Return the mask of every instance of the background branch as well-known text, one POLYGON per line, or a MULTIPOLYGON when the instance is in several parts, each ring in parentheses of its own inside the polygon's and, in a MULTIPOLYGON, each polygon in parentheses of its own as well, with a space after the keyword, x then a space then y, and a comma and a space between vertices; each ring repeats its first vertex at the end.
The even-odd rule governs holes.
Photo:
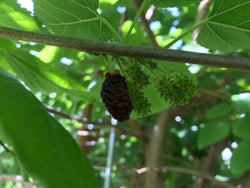
POLYGON ((145 47, 126 45, 121 44, 107 43, 98 41, 57 36, 35 33, 24 31, 1 27, 0 28, 0 37, 18 40, 41 43, 45 45, 49 45, 83 51, 96 55, 103 54, 115 56, 125 56, 135 58, 153 59, 156 60, 171 61, 181 63, 187 63, 204 65, 209 66, 221 67, 244 71, 250 71, 250 59, 246 58, 242 58, 226 56, 214 55, 182 51, 163 49, 145 47))
MULTIPOLYGON (((141 22, 143 26, 143 28, 147 34, 148 39, 149 39, 152 46, 155 47, 159 47, 158 43, 156 42, 155 37, 153 33, 150 28, 149 23, 150 22, 146 19, 144 11, 141 14, 140 19, 141 17, 141 22)), ((141 4, 138 0, 132 0, 132 3, 136 12, 138 12, 139 8, 140 8, 141 4)), ((153 13, 153 10, 151 9, 155 9, 153 7, 151 8, 150 6, 150 10, 152 10, 153 13)), ((151 16, 152 18, 152 15, 151 16)))
POLYGON ((20 183, 26 188, 37 188, 36 185, 35 185, 32 183, 27 182, 23 181, 23 180, 22 176, 18 175, 0 175, 0 182, 9 182, 20 183))
MULTIPOLYGON (((204 20, 207 16, 209 12, 210 7, 213 1, 214 0, 203 0, 199 5, 196 19, 195 24, 195 25, 199 23, 204 20)), ((196 39, 202 27, 200 27, 196 28, 193 32, 193 37, 194 41, 192 42, 196 43, 196 39)))
POLYGON ((116 131, 116 132, 130 136, 134 136, 141 140, 143 140, 145 139, 145 135, 139 132, 132 131, 125 129, 122 128, 118 126, 114 126, 109 122, 106 121, 101 123, 96 122, 87 120, 87 119, 83 117, 83 118, 80 117, 75 115, 71 115, 63 112, 58 111, 54 109, 50 106, 45 105, 45 107, 47 110, 49 112, 55 115, 56 116, 60 117, 65 119, 74 120, 87 126, 89 124, 94 124, 96 126, 101 126, 101 127, 105 126, 114 127, 116 131))
POLYGON ((201 177, 210 181, 218 184, 224 187, 229 188, 234 188, 234 186, 228 183, 222 182, 218 180, 213 177, 201 172, 194 170, 184 168, 169 166, 166 167, 154 168, 152 168, 146 167, 138 169, 134 169, 136 173, 137 173, 141 174, 149 171, 162 172, 177 172, 181 173, 194 175, 200 177, 201 177))
MULTIPOLYGON (((158 113, 157 119, 155 123, 155 124, 150 131, 149 140, 145 148, 146 156, 146 166, 152 168, 159 168, 162 166, 162 162, 163 146, 164 141, 168 127, 174 116, 177 111, 176 107, 172 107, 158 113)), ((161 172, 159 171, 150 171, 146 173, 145 180, 145 188, 156 188, 154 187, 160 188, 164 187, 164 180, 161 172)))

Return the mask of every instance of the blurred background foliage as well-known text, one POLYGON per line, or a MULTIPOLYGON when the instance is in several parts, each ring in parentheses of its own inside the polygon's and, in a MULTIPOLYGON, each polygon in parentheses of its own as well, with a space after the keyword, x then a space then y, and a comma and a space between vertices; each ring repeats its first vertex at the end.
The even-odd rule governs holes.
MULTIPOLYGON (((221 181, 226 181, 235 185, 249 175, 250 165, 249 161, 250 155, 249 149, 250 139, 250 74, 246 72, 233 71, 228 69, 207 67, 196 65, 182 65, 155 61, 160 69, 166 72, 181 71, 195 79, 199 88, 199 92, 188 105, 179 110, 169 125, 163 144, 162 166, 172 166, 190 169, 206 173, 221 181), (214 163, 210 162, 210 172, 203 171, 209 157, 215 159, 214 163)), ((104 56, 94 56, 87 53, 28 42, 16 41, 0 38, 0 70, 6 72, 19 78, 46 107, 52 114, 73 136, 77 141, 80 131, 85 131, 87 146, 82 148, 96 171, 100 184, 104 185, 110 127, 113 122, 100 98, 100 92, 105 73, 111 71, 107 69, 104 56), (88 118, 88 123, 83 123, 78 120, 85 117, 84 110, 91 104, 91 114, 88 118), (55 109, 58 113, 50 110, 55 109)), ((147 134, 154 126, 158 116, 158 112, 170 107, 170 104, 163 101, 157 91, 149 86, 143 91, 152 104, 151 109, 152 113, 145 117, 141 117, 134 114, 130 115, 141 125, 139 129, 135 129, 131 121, 119 122, 116 127, 116 140, 114 144, 114 155, 111 176, 111 187, 142 187, 145 178, 144 174, 137 173, 136 169, 145 168, 145 152, 146 142, 141 138, 141 134, 147 134)), ((191 28, 194 25, 200 0, 181 1, 176 4, 171 1, 152 0, 147 6, 146 10, 152 9, 153 13, 149 20, 151 29, 159 46, 164 47, 171 41, 191 28)), ((63 28, 54 28, 46 24, 42 17, 39 11, 39 6, 43 6, 38 0, 34 0, 35 9, 27 9, 22 6, 32 5, 32 1, 12 1, 0 1, 0 13, 5 12, 0 22, 0 26, 6 26, 7 21, 9 27, 31 31, 55 34, 82 38, 86 36, 91 39, 109 41, 114 39, 113 35, 105 25, 91 32, 74 34, 71 30, 60 33, 63 28), (22 24, 24 19, 27 24, 22 24)), ((99 0, 98 10, 99 14, 108 21, 123 39, 126 35, 136 15, 133 0, 99 0)), ((248 49, 235 44, 233 48, 219 49, 213 48, 211 43, 205 47, 193 42, 193 35, 190 31, 186 36, 173 45, 170 49, 226 55, 249 58, 250 54, 248 49)), ((163 173, 165 188, 184 187, 197 187, 198 176, 192 174, 175 172, 163 173)), ((126 41, 126 44, 148 46, 152 45, 139 18, 126 41)), ((0 147, 0 174, 21 174, 20 168, 12 155, 0 147)), ((0 188, 21 188, 22 184, 6 183, 0 182, 0 188)), ((114 58, 109 57, 110 63, 113 68, 118 68, 114 58)), ((154 83, 154 78, 150 75, 150 79, 154 83)))

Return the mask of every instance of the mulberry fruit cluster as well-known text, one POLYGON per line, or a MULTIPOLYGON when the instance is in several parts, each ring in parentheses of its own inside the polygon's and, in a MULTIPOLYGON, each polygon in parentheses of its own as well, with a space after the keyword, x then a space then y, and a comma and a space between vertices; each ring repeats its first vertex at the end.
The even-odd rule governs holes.
POLYGON ((148 100, 147 97, 145 97, 143 92, 141 91, 136 87, 135 87, 134 83, 128 82, 128 88, 131 95, 131 98, 133 102, 134 110, 138 115, 144 116, 148 115, 151 111, 150 109, 151 105, 148 100))
POLYGON ((128 67, 126 71, 129 76, 134 83, 136 87, 137 86, 140 90, 141 89, 149 84, 149 77, 146 73, 142 71, 142 69, 141 65, 135 62, 134 62, 129 66, 128 67))
POLYGON ((125 82, 125 77, 121 76, 118 70, 114 70, 114 74, 108 73, 105 76, 106 78, 103 83, 101 92, 101 96, 106 107, 109 112, 113 117, 119 121, 123 121, 129 119, 129 116, 133 108, 132 102, 130 98, 126 81, 125 82))
POLYGON ((181 73, 177 72, 172 72, 169 76, 165 77, 158 82, 157 86, 156 86, 160 94, 165 100, 170 102, 171 104, 182 105, 189 103, 190 99, 196 95, 197 93, 197 88, 193 81, 185 75, 181 73))
POLYGON ((128 88, 131 98, 133 102, 134 111, 138 114, 136 115, 145 116, 152 111, 150 109, 151 104, 149 102, 147 98, 142 91, 142 89, 146 87, 150 82, 149 81, 150 77, 142 70, 143 66, 135 60, 134 60, 126 67, 125 71, 128 76, 128 88))

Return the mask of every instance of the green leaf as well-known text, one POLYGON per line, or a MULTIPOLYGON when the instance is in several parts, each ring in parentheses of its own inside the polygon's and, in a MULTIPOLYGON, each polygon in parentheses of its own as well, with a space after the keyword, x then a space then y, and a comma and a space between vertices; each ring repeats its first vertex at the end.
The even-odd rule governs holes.
POLYGON ((97 39, 101 38, 102 31, 102 27, 103 23, 101 18, 97 12, 98 4, 98 0, 83 0, 85 1, 79 0, 66 1, 56 0, 34 0, 34 6, 35 16, 50 30, 56 35, 61 35, 70 37, 92 39, 97 39))
POLYGON ((189 5, 194 3, 198 3, 202 0, 180 0, 176 1, 172 0, 151 0, 151 3, 158 7, 158 6, 161 7, 180 7, 189 5))
POLYGON ((5 54, 5 51, 8 49, 16 49, 16 47, 13 42, 8 39, 2 38, 0 38, 0 71, 3 71, 8 73, 12 75, 15 75, 15 73, 11 67, 8 63, 5 57, 4 58, 5 54))
POLYGON ((99 0, 99 8, 103 9, 102 10, 108 6, 111 6, 119 1, 120 0, 99 0))
POLYGON ((249 146, 250 144, 250 138, 248 138, 239 143, 237 148, 233 151, 233 155, 231 159, 231 165, 230 163, 231 169, 233 174, 238 175, 242 174, 243 173, 248 170, 250 170, 250 162, 249 164, 250 154, 249 146))
POLYGON ((87 91, 87 90, 68 76, 61 73, 56 69, 49 64, 44 63, 38 58, 26 52, 19 50, 10 50, 6 52, 6 58, 13 69, 16 73, 18 78, 24 81, 26 85, 35 91, 39 91, 48 94, 54 92, 58 93, 65 92, 72 97, 78 100, 85 100, 89 102, 93 99, 87 91))
POLYGON ((223 116, 224 116, 230 113, 232 109, 231 105, 225 102, 220 102, 222 103, 217 104, 210 109, 206 112, 206 118, 211 119, 217 118, 223 116))
POLYGON ((234 122, 233 131, 233 133, 237 136, 241 138, 246 138, 250 136, 250 113, 246 113, 245 116, 239 119, 234 122))
POLYGON ((78 188, 82 187, 87 188, 98 188, 98 182, 88 160, 78 146, 70 134, 49 114, 41 103, 28 91, 21 85, 19 81, 3 72, 0 72, 0 135, 8 145, 13 147, 17 159, 22 169, 24 169, 33 179, 46 188, 58 187, 63 188, 73 187, 78 188))
POLYGON ((11 28, 24 30, 36 32, 40 32, 40 34, 43 30, 38 23, 34 17, 30 16, 31 13, 20 7, 20 5, 16 2, 18 1, 8 0, 1 0, 0 3, 0 26, 5 27, 11 28))
MULTIPOLYGON (((149 41, 148 40, 145 36, 141 34, 141 25, 140 23, 136 23, 133 28, 131 33, 128 38, 126 42, 126 44, 133 45, 138 45, 142 43, 143 42, 144 44, 149 41)), ((125 37, 128 32, 132 24, 132 21, 130 20, 128 20, 124 22, 121 28, 121 30, 125 37)))
POLYGON ((199 149, 201 149, 219 141, 224 138, 229 134, 229 130, 230 126, 229 123, 222 121, 212 121, 207 123, 206 123, 204 128, 201 128, 198 138, 198 145, 199 149))
POLYGON ((250 112, 250 94, 248 93, 240 93, 242 94, 233 95, 231 98, 232 102, 232 106, 235 111, 241 113, 243 113, 250 112))
POLYGON ((250 0, 243 0, 239 1, 233 0, 225 0, 223 1, 219 0, 215 0, 214 3, 213 9, 202 29, 197 39, 200 44, 208 48, 215 50, 219 50, 227 52, 233 52, 239 49, 250 50, 250 24, 249 20, 250 0))

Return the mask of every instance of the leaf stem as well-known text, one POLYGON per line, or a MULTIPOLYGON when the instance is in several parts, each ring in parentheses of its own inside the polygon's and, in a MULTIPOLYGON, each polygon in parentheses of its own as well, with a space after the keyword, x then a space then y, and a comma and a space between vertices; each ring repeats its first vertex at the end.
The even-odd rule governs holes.
POLYGON ((100 17, 103 22, 109 29, 113 34, 116 39, 119 43, 123 43, 122 39, 118 34, 113 27, 104 17, 100 17))
POLYGON ((156 78, 156 79, 160 80, 160 77, 153 71, 152 70, 148 65, 144 65, 156 78))
POLYGON ((111 73, 113 72, 113 68, 112 68, 109 60, 107 56, 108 55, 103 55, 106 60, 106 63, 108 68, 111 73))
POLYGON ((0 139, 0 144, 4 149, 5 151, 10 153, 14 156, 15 156, 14 152, 10 150, 6 145, 5 147, 5 145, 0 139))
POLYGON ((206 19, 202 21, 197 24, 191 28, 189 29, 185 32, 173 40, 164 47, 165 48, 169 48, 178 41, 188 34, 194 30, 207 22, 208 22, 209 19, 206 19))
POLYGON ((128 38, 131 34, 132 30, 137 22, 137 21, 145 8, 148 2, 148 0, 144 0, 139 9, 133 21, 131 26, 130 27, 128 32, 125 37, 124 44, 128 39, 128 38))
POLYGON ((119 59, 116 57, 113 58, 116 60, 117 64, 119 67, 123 75, 125 74, 125 72, 121 64, 119 59))

